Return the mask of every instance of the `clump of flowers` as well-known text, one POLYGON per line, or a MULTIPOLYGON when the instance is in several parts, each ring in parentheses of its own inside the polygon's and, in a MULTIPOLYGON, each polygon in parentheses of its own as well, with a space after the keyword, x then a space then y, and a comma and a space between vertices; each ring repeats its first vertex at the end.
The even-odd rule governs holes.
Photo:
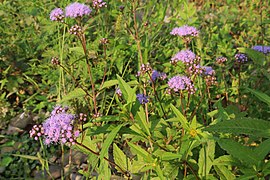
POLYGON ((44 127, 43 129, 42 125, 34 125, 32 129, 31 129, 29 133, 30 133, 30 137, 35 138, 33 139, 38 140, 38 138, 42 136, 43 134, 44 136, 44 127))
POLYGON ((79 35, 82 33, 82 28, 78 25, 73 25, 69 30, 69 32, 70 34, 79 35))
POLYGON ((270 46, 265 46, 257 45, 251 48, 255 50, 263 53, 266 54, 270 53, 270 46))
POLYGON ((102 1, 104 0, 93 0, 93 7, 97 9, 99 8, 106 7, 107 7, 107 3, 105 2, 102 1))
POLYGON ((175 64, 179 61, 181 61, 185 64, 193 64, 193 63, 196 58, 196 56, 192 51, 188 50, 182 50, 176 54, 172 57, 170 62, 171 64, 175 64))
POLYGON ((85 15, 89 15, 92 11, 87 5, 76 2, 74 3, 72 3, 65 8, 65 13, 66 17, 76 18, 79 17, 83 17, 85 15))
POLYGON ((166 73, 157 71, 158 70, 154 70, 152 71, 151 80, 154 81, 155 81, 160 78, 161 80, 165 80, 167 77, 166 73))
POLYGON ((56 8, 52 10, 50 14, 50 18, 52 21, 56 21, 63 22, 64 17, 64 13, 62 9, 60 8, 56 8))
POLYGON ((140 66, 140 70, 137 74, 137 76, 144 75, 144 74, 149 72, 150 74, 152 72, 152 68, 148 62, 147 64, 143 64, 140 66))
POLYGON ((120 98, 122 95, 122 90, 121 92, 120 88, 117 88, 115 92, 120 98))
POLYGON ((227 58, 222 56, 217 58, 216 59, 216 63, 218 64, 222 64, 226 62, 227 60, 227 58))
POLYGON ((59 58, 55 57, 52 57, 51 62, 53 65, 59 65, 60 63, 59 58))
POLYGON ((203 69, 203 73, 205 81, 207 86, 210 86, 216 84, 217 82, 216 83, 215 71, 212 67, 208 66, 203 66, 202 69, 203 69))
POLYGON ((148 97, 149 99, 149 97, 143 94, 137 94, 136 96, 138 100, 140 103, 141 104, 145 104, 149 102, 148 97))
POLYGON ((80 113, 79 116, 79 121, 84 122, 87 120, 87 115, 83 113, 80 113))
POLYGON ((168 83, 169 89, 169 93, 171 89, 172 90, 175 92, 178 92, 183 90, 187 90, 190 94, 194 94, 195 92, 195 88, 190 78, 186 77, 188 76, 182 76, 179 75, 175 76, 170 79, 169 79, 168 83))
POLYGON ((44 143, 48 145, 51 144, 61 143, 64 144, 71 145, 75 144, 75 139, 79 136, 79 132, 78 130, 74 130, 73 122, 75 118, 76 117, 72 114, 67 113, 68 109, 68 107, 56 106, 51 113, 50 117, 41 125, 37 125, 33 126, 33 128, 30 132, 30 137, 34 137, 37 141, 37 137, 39 137, 43 136, 44 140, 44 143))
POLYGON ((208 66, 203 66, 202 68, 205 75, 210 75, 211 76, 215 74, 215 72, 212 67, 208 66))
POLYGON ((238 63, 243 63, 248 61, 248 59, 246 55, 241 53, 239 53, 235 55, 235 59, 236 59, 238 63))
POLYGON ((179 36, 184 37, 190 36, 195 37, 197 37, 199 33, 199 32, 196 28, 192 26, 185 25, 183 26, 174 28, 170 33, 170 34, 179 36))

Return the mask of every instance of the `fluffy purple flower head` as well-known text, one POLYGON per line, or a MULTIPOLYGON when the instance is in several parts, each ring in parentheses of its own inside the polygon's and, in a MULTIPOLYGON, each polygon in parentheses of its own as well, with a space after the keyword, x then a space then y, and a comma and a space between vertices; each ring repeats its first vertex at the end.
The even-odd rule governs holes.
POLYGON ((149 102, 148 97, 149 99, 149 97, 143 94, 137 94, 136 96, 138 100, 140 103, 141 104, 145 104, 149 102))
POLYGON ((175 92, 178 92, 182 90, 188 90, 192 95, 195 91, 195 89, 193 84, 191 80, 186 76, 182 76, 178 75, 173 77, 168 81, 168 84, 169 88, 175 92))
POLYGON ((105 8, 107 6, 106 2, 103 2, 103 0, 93 0, 93 7, 96 8, 100 8, 104 6, 105 8))
POLYGON ((227 58, 222 56, 221 56, 217 58, 216 57, 216 61, 218 64, 222 64, 226 62, 227 60, 227 58))
POLYGON ((89 15, 92 11, 87 5, 76 2, 74 3, 72 3, 65 8, 65 10, 66 14, 65 12, 66 17, 77 18, 77 17, 81 17, 85 15, 89 15))
POLYGON ((183 26, 174 28, 170 33, 170 34, 175 35, 177 35, 183 37, 190 36, 197 37, 199 33, 199 32, 196 28, 192 26, 185 25, 183 26))
POLYGON ((64 13, 62 9, 60 8, 56 8, 52 10, 50 14, 50 19, 53 21, 62 21, 64 18, 64 13))
POLYGON ((155 80, 159 78, 163 80, 167 78, 167 77, 166 73, 157 71, 158 70, 153 70, 152 72, 151 79, 153 81, 157 81, 155 80))
POLYGON ((263 53, 266 54, 270 53, 270 46, 265 46, 257 45, 251 48, 255 50, 263 53))
POLYGON ((176 62, 181 61, 186 64, 193 64, 193 63, 196 58, 196 56, 192 51, 188 50, 181 50, 181 51, 177 53, 177 54, 172 57, 170 62, 173 64, 178 63, 176 62))
POLYGON ((56 106, 52 112, 50 117, 43 123, 44 137, 45 141, 44 139, 45 144, 60 143, 65 143, 74 144, 75 138, 78 137, 78 132, 74 132, 73 123, 75 116, 72 114, 67 113, 68 108, 67 107, 63 108, 60 106, 56 106))
POLYGON ((237 54, 235 54, 235 59, 236 57, 237 62, 242 63, 249 61, 248 60, 247 56, 245 54, 239 53, 237 54))
POLYGON ((205 76, 206 75, 210 75, 211 76, 215 74, 215 72, 212 67, 208 66, 203 66, 202 68, 204 71, 205 76))

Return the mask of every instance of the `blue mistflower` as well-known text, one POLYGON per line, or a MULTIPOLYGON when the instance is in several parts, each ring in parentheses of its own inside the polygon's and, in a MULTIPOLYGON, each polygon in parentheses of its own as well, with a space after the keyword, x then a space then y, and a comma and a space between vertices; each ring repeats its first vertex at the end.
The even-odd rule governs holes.
POLYGON ((87 5, 76 2, 74 3, 72 3, 65 8, 65 13, 66 17, 70 17, 74 18, 81 17, 85 15, 89 15, 92 11, 87 5))
POLYGON ((145 104, 149 102, 148 97, 149 99, 149 97, 143 94, 137 94, 136 96, 138 100, 140 103, 141 104, 145 104))
POLYGON ((73 121, 75 117, 73 114, 71 114, 67 113, 68 108, 67 107, 63 108, 60 106, 56 106, 52 112, 51 115, 43 124, 44 137, 45 139, 44 143, 48 145, 48 144, 55 143, 61 143, 66 144, 64 143, 74 144, 75 142, 75 138, 78 137, 79 132, 78 131, 74 131, 73 125, 73 121))
POLYGON ((270 46, 265 46, 257 45, 253 47, 254 48, 251 48, 255 50, 263 53, 266 54, 270 53, 270 46))
POLYGON ((206 75, 210 75, 211 76, 215 74, 215 72, 212 67, 208 66, 203 66, 202 68, 204 71, 205 76, 206 75))
POLYGON ((175 91, 173 92, 178 92, 182 90, 186 90, 190 93, 193 94, 195 92, 195 88, 191 80, 186 76, 182 76, 179 75, 175 76, 170 79, 169 79, 168 83, 169 89, 175 91))
POLYGON ((56 8, 52 10, 50 14, 50 19, 53 21, 63 21, 64 17, 64 13, 62 9, 60 8, 56 8))
POLYGON ((198 36, 199 32, 196 28, 192 26, 185 25, 183 26, 174 28, 170 33, 170 34, 175 35, 182 36, 180 37, 192 36, 194 37, 198 36))
POLYGON ((193 64, 193 63, 196 58, 196 56, 192 51, 188 50, 181 50, 181 51, 177 53, 177 54, 172 57, 170 62, 173 64, 178 63, 176 62, 181 61, 186 64, 193 64))
POLYGON ((246 55, 241 53, 239 53, 235 55, 236 60, 240 63, 243 63, 248 61, 248 59, 246 55))

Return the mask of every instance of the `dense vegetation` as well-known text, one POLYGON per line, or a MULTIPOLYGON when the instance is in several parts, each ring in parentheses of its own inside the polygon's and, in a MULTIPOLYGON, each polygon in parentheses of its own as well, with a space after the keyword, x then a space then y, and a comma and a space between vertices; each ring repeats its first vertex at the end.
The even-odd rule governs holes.
POLYGON ((0 179, 20 178, 51 179, 75 178, 104 179, 116 178, 135 179, 269 179, 270 169, 269 155, 270 149, 270 118, 269 114, 270 98, 270 57, 270 27, 269 2, 260 0, 225 1, 151 0, 146 1, 132 0, 118 0, 105 2, 101 0, 86 0, 76 4, 72 1, 30 0, 1 0, 0 5, 1 24, 0 29, 0 126, 1 130, 0 141, 1 156, 0 179), (80 152, 80 157, 75 156, 80 152))

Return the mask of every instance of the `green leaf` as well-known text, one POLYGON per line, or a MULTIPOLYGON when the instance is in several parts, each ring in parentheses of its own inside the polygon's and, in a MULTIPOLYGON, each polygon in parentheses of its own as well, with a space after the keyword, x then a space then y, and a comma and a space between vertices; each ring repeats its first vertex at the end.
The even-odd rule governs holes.
POLYGON ((32 160, 39 160, 39 157, 35 156, 25 155, 15 154, 11 154, 14 156, 20 157, 32 160))
POLYGON ((226 150, 229 154, 238 159, 246 163, 247 166, 252 166, 258 163, 260 160, 257 156, 257 154, 249 147, 244 146, 238 143, 233 140, 229 139, 221 139, 217 141, 219 142, 218 143, 222 149, 226 150))
POLYGON ((219 176, 221 180, 231 180, 235 179, 235 177, 233 173, 224 166, 222 165, 215 165, 214 168, 217 173, 219 176))
POLYGON ((128 104, 134 101, 136 97, 135 93, 135 89, 132 89, 118 74, 117 77, 120 89, 122 92, 124 98, 127 102, 127 104, 128 104))
POLYGON ((242 48, 236 48, 240 51, 239 52, 247 54, 249 58, 250 57, 251 58, 253 62, 259 65, 263 65, 263 64, 265 60, 265 55, 262 53, 257 51, 250 48, 246 48, 240 47, 242 48))
POLYGON ((120 166, 123 170, 128 170, 131 166, 130 160, 127 157, 118 146, 114 143, 113 146, 113 155, 115 163, 120 166))
POLYGON ((154 166, 154 170, 157 172, 158 177, 162 180, 164 179, 163 173, 159 165, 155 165, 157 166, 154 166))
POLYGON ((260 144, 259 146, 254 149, 255 154, 256 154, 258 159, 263 160, 270 151, 270 139, 268 139, 266 140, 261 143, 260 144))
POLYGON ((144 133, 146 133, 149 137, 150 135, 149 127, 150 129, 149 124, 148 122, 147 124, 145 112, 143 108, 142 107, 141 105, 140 108, 140 109, 138 113, 136 114, 135 119, 138 120, 138 123, 142 129, 144 133))
POLYGON ((244 134, 259 137, 270 137, 270 122, 258 119, 248 118, 238 118, 240 119, 227 120, 223 121, 205 128, 202 130, 205 130, 211 132, 227 133, 240 134, 244 134))
POLYGON ((189 130, 190 128, 186 119, 178 109, 172 104, 170 104, 170 106, 174 113, 177 117, 179 121, 185 130, 189 130))
POLYGON ((115 127, 110 133, 107 137, 105 141, 102 146, 102 149, 100 153, 100 159, 103 159, 105 155, 108 151, 109 147, 113 141, 119 130, 121 129, 122 125, 118 125, 120 126, 115 127))
POLYGON ((235 165, 235 158, 234 158, 230 155, 224 155, 222 156, 221 156, 214 160, 212 164, 215 165, 226 165, 230 166, 235 165))
POLYGON ((166 161, 176 159, 181 159, 182 158, 182 154, 177 154, 170 152, 165 152, 161 154, 160 157, 161 160, 165 160, 166 161))
POLYGON ((5 157, 1 160, 1 167, 7 167, 13 160, 14 159, 9 156, 7 156, 5 157))
POLYGON ((140 147, 136 145, 135 145, 132 143, 128 142, 128 144, 133 151, 135 151, 135 153, 141 156, 145 160, 148 162, 154 162, 154 161, 150 154, 146 151, 140 147))
POLYGON ((60 102, 60 103, 69 101, 69 100, 82 97, 86 95, 85 91, 80 88, 75 88, 74 90, 70 92, 65 96, 63 98, 60 102))
POLYGON ((208 176, 212 166, 212 162, 214 158, 215 152, 215 142, 213 141, 209 141, 205 144, 203 144, 203 146, 200 151, 199 156, 198 164, 199 168, 198 173, 200 176, 204 177, 208 176))
POLYGON ((266 103, 270 106, 270 96, 269 96, 266 94, 249 88, 245 88, 252 93, 258 98, 262 101, 266 103))
POLYGON ((111 87, 118 84, 118 80, 111 80, 104 82, 104 83, 101 89, 100 90, 111 87))

